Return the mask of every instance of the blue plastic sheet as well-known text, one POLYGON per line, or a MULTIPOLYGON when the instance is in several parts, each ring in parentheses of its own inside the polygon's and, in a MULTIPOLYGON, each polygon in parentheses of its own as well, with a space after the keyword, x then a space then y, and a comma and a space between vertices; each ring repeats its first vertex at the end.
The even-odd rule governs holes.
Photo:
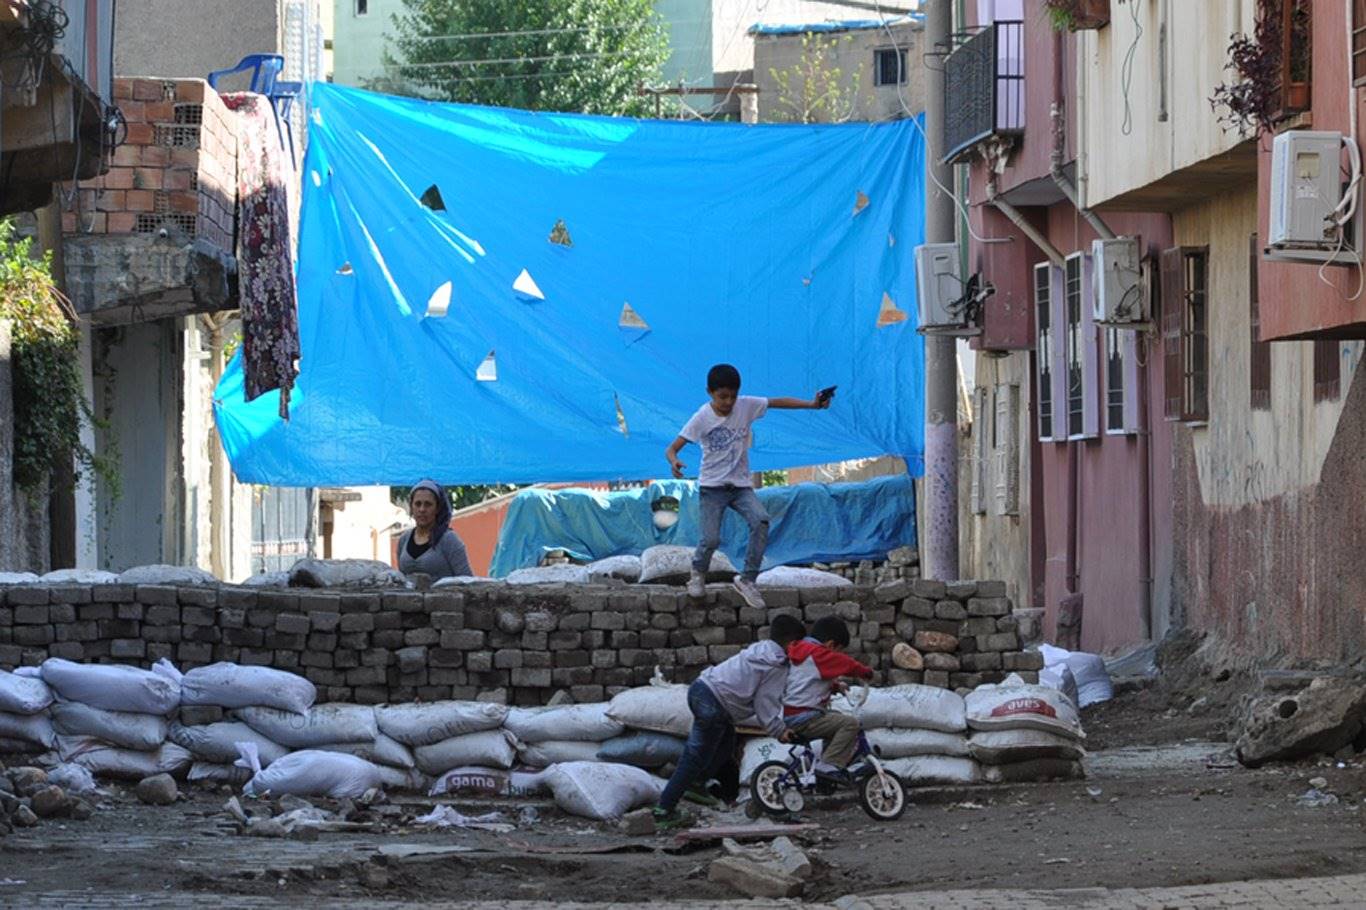
MULTIPOLYGON (((617 555, 637 555, 654 544, 696 546, 700 537, 697 484, 672 480, 653 483, 649 487, 606 493, 580 489, 523 491, 513 499, 503 525, 490 572, 499 578, 514 570, 538 565, 546 552, 562 548, 582 562, 617 555), (664 532, 654 528, 651 504, 662 495, 680 499, 679 521, 664 532)), ((761 489, 757 493, 770 514, 770 535, 763 568, 781 565, 883 558, 890 549, 916 544, 914 486, 908 474, 855 483, 826 485, 813 483, 761 489)), ((722 529, 722 550, 738 566, 743 566, 748 530, 740 516, 728 510, 722 529)))
POLYGON ((241 481, 285 485, 406 484, 427 476, 449 483, 647 479, 667 471, 662 451, 705 397, 705 371, 717 361, 738 365, 748 394, 805 397, 836 383, 840 391, 830 412, 772 412, 755 426, 754 470, 889 454, 905 457, 913 474, 922 472, 923 348, 916 330, 912 250, 923 237, 923 146, 915 124, 775 125, 640 120, 527 112, 403 99, 325 84, 313 84, 297 275, 302 356, 288 423, 279 419, 274 392, 245 403, 240 358, 234 359, 215 392, 215 413, 223 444, 241 481), (885 296, 907 319, 878 328, 885 296), (479 380, 491 352, 496 381, 479 380))

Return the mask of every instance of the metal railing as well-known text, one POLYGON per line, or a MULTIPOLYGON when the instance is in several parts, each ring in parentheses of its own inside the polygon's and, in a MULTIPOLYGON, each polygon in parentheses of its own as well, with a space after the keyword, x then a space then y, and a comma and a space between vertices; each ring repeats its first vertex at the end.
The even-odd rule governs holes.
POLYGON ((944 162, 955 163, 965 160, 979 143, 994 136, 1019 136, 1024 130, 1024 30, 1022 21, 997 21, 963 40, 945 59, 944 162))

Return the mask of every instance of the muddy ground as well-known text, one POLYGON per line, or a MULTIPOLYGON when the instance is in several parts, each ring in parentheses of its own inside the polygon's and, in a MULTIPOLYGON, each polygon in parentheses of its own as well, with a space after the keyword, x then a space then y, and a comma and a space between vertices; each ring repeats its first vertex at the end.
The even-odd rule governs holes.
MULTIPOLYGON (((915 803, 897 823, 875 824, 850 800, 819 802, 803 814, 822 828, 805 843, 818 872, 805 897, 824 900, 847 894, 921 889, 1183 885, 1267 877, 1297 877, 1366 871, 1366 768, 1360 763, 1315 762, 1251 770, 1227 762, 1227 745, 1210 739, 1222 728, 1217 719, 1173 707, 1146 689, 1086 713, 1093 748, 1085 782, 915 790, 915 803), (1336 803, 1306 806, 1299 799, 1321 775, 1336 803)), ((671 853, 669 838, 628 838, 610 827, 562 815, 549 802, 450 802, 468 814, 501 808, 512 823, 526 804, 537 806, 540 821, 512 832, 427 832, 408 824, 370 832, 321 835, 315 842, 238 836, 221 808, 227 795, 212 789, 189 790, 186 799, 171 808, 142 807, 126 790, 113 787, 90 822, 50 822, 0 839, 0 905, 46 892, 90 890, 110 897, 188 892, 309 897, 631 900, 736 896, 705 878, 708 863, 721 854, 718 846, 671 853)), ((423 812, 435 801, 411 801, 406 808, 423 812)))

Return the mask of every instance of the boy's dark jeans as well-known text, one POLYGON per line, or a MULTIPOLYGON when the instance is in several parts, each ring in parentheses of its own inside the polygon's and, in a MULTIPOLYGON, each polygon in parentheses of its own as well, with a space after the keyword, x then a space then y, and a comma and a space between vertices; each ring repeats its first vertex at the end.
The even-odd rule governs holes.
POLYGON ((683 753, 671 778, 661 794, 659 806, 668 811, 674 810, 689 785, 696 780, 708 780, 728 762, 732 760, 736 745, 734 722, 708 686, 700 680, 692 682, 688 692, 688 704, 693 716, 693 723, 683 753))
POLYGON ((769 531, 769 517, 753 488, 728 485, 716 487, 701 487, 699 491, 700 499, 700 522, 701 538, 693 559, 692 568, 704 575, 708 572, 714 552, 719 547, 721 526, 727 508, 734 508, 744 519, 750 531, 743 576, 751 581, 756 579, 761 569, 769 531))

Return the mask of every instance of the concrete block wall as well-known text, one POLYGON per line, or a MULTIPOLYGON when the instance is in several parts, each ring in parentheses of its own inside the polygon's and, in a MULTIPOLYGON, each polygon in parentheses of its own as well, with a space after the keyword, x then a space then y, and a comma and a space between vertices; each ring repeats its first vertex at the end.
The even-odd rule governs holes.
POLYGON ((79 183, 79 201, 64 213, 65 233, 126 234, 156 234, 165 229, 177 237, 201 238, 226 251, 233 252, 235 231, 238 139, 237 119, 203 79, 117 79, 114 83, 114 99, 127 120, 127 140, 114 151, 110 169, 104 176, 79 183))
POLYGON ((627 687, 649 683, 657 665, 671 681, 684 682, 764 636, 773 616, 789 612, 809 622, 833 614, 847 621, 853 641, 850 652, 875 668, 880 684, 920 683, 961 689, 999 680, 1014 670, 1034 681, 1041 656, 1022 651, 1021 616, 1014 615, 1002 582, 941 582, 896 580, 876 587, 766 590, 767 609, 750 608, 730 589, 713 588, 703 601, 692 601, 680 589, 661 586, 528 587, 493 584, 425 592, 258 589, 235 586, 29 585, 0 588, 0 667, 35 665, 50 656, 147 666, 166 656, 183 670, 221 660, 274 667, 302 674, 319 686, 319 701, 374 703, 421 700, 491 698, 524 705, 543 704, 559 689, 581 702, 602 700, 627 687), (926 648, 924 672, 893 668, 889 654, 899 641, 918 641, 926 648))

